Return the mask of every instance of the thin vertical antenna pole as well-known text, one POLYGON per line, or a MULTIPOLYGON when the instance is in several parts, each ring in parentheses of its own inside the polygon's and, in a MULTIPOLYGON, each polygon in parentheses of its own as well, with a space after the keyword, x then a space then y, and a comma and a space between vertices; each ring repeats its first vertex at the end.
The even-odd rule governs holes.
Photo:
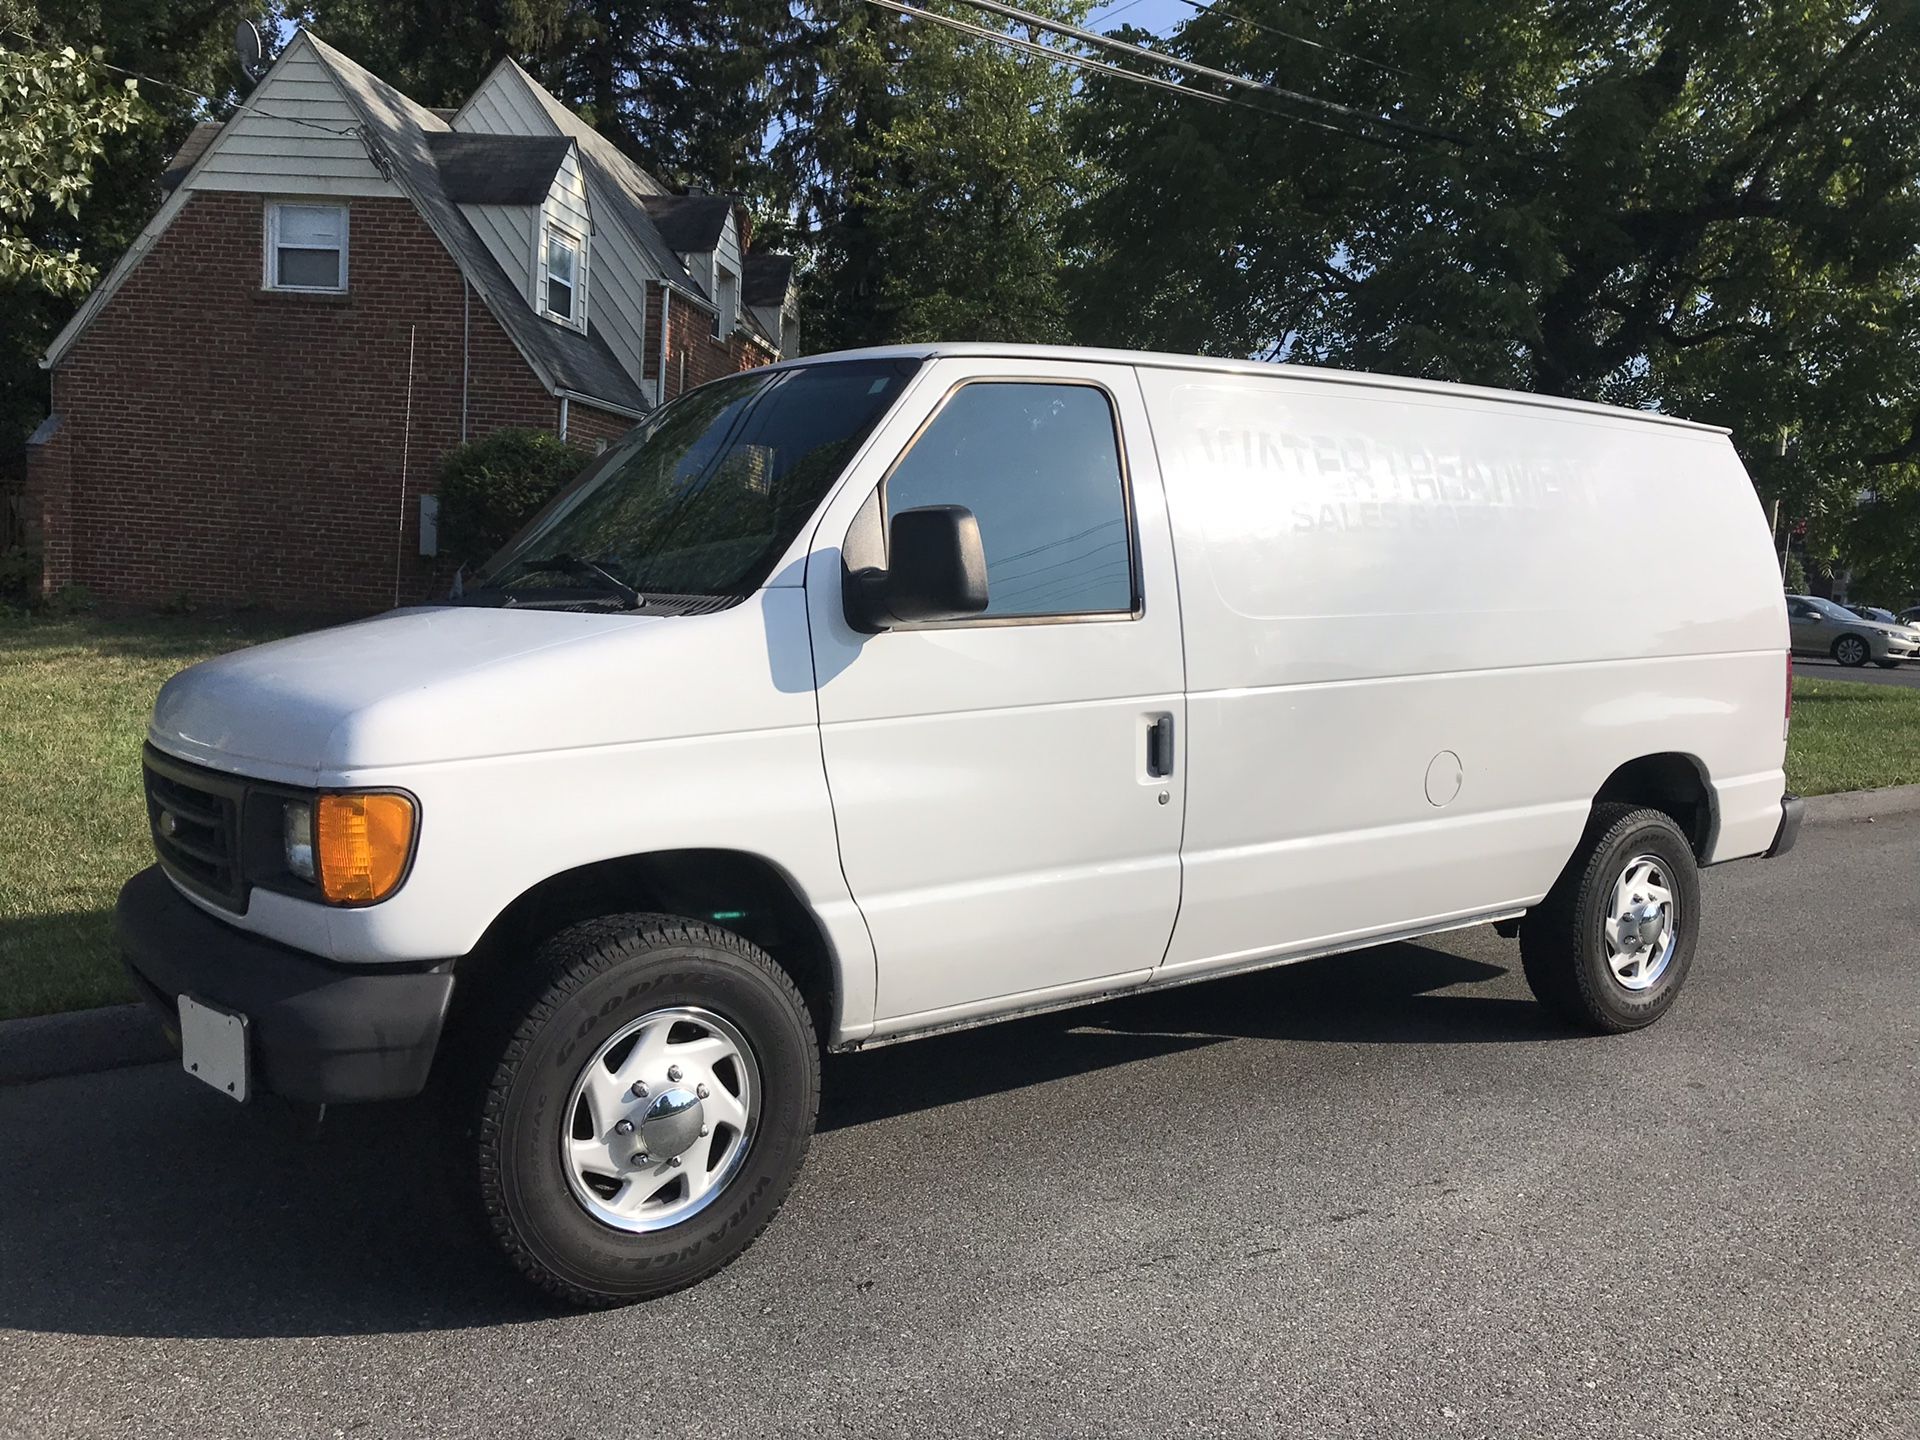
POLYGON ((410 325, 406 392, 403 428, 403 455, 399 492, 399 504, 393 594, 393 604, 396 609, 400 604, 402 567, 404 558, 404 547, 408 475, 410 459, 411 417, 414 381, 415 344, 417 327, 410 325))

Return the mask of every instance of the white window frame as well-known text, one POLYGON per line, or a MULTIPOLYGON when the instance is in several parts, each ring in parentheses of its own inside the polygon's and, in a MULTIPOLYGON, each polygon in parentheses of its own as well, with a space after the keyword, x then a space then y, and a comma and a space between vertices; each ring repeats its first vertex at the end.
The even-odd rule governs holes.
POLYGON ((553 219, 544 219, 539 230, 536 260, 537 268, 537 308, 545 320, 584 333, 586 328, 588 272, 588 239, 570 226, 553 219), (574 275, 571 285, 571 314, 561 317, 548 307, 550 276, 547 257, 549 238, 557 234, 572 246, 575 258, 574 275))
POLYGON ((714 281, 713 291, 714 315, 713 339, 726 341, 738 325, 741 278, 721 264, 716 256, 713 269, 714 281), (730 301, 722 278, 732 281, 732 292, 730 301))
MULTIPOLYGON (((345 294, 349 288, 350 206, 338 201, 315 199, 287 199, 271 201, 266 205, 264 219, 263 288, 270 291, 318 294, 345 294), (337 211, 340 217, 339 282, 336 286, 309 286, 280 283, 277 271, 277 261, 281 249, 280 238, 281 214, 288 207, 307 209, 323 209, 337 211)), ((293 246, 292 249, 313 249, 318 247, 293 246)))

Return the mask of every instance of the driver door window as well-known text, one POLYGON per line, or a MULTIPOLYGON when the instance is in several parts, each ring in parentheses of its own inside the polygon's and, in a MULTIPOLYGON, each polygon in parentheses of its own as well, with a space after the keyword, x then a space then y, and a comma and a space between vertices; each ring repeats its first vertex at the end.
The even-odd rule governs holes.
POLYGON ((937 505, 963 505, 978 521, 987 564, 989 604, 981 619, 1002 619, 1131 615, 1138 598, 1125 480, 1112 405, 1103 389, 1085 384, 984 381, 965 384, 950 396, 884 481, 884 507, 888 523, 902 510, 937 505))

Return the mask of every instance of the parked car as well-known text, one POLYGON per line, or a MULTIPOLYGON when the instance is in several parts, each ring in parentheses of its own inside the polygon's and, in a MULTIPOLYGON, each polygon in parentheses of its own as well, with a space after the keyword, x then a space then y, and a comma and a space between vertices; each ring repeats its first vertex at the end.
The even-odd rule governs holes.
POLYGON ((1830 656, 1843 666, 1860 667, 1870 659, 1883 668, 1892 668, 1920 651, 1920 639, 1909 627, 1864 619, 1837 602, 1814 596, 1790 595, 1786 596, 1793 651, 1798 654, 1830 656))
MULTIPOLYGON (((1491 921, 1513 936, 1534 995, 1580 1028, 1627 1032, 1663 1016, 1685 981, 1702 927, 1698 867, 1789 849, 1802 813, 1782 774, 1790 696, 1787 622, 1766 520, 1726 432, 1640 412, 1387 377, 1115 352, 962 344, 825 355, 718 380, 675 399, 597 461, 490 563, 460 599, 249 649, 184 671, 157 697, 144 772, 158 864, 127 883, 116 926, 131 974, 182 1037, 184 1067, 223 1094, 327 1103, 413 1096, 429 1082, 504 1252, 543 1290, 581 1305, 636 1300, 696 1282, 736 1257, 774 1216, 808 1152, 824 1050, 851 1050, 1491 921), (1689 562, 1623 586, 1621 514, 1689 562)), ((1164 1186, 1135 1156, 1115 1157, 1145 1195, 1164 1186)))
POLYGON ((1901 623, 1893 613, 1883 608, 1860 604, 1848 603, 1844 607, 1860 618, 1883 624, 1896 624, 1901 623))

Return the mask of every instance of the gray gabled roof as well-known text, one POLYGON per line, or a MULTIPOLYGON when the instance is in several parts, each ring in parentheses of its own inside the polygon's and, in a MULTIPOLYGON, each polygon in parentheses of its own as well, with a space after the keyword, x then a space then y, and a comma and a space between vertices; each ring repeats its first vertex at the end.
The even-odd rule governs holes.
POLYGON ((500 324, 549 389, 601 400, 635 414, 649 409, 644 395, 596 332, 581 333, 536 316, 522 290, 504 272, 447 191, 433 153, 431 136, 448 133, 447 123, 315 36, 305 33, 316 54, 361 116, 392 170, 395 182, 406 192, 500 324))
POLYGON ((672 247, 665 242, 646 210, 648 198, 667 195, 667 188, 619 149, 616 145, 552 96, 512 59, 501 63, 512 66, 531 96, 560 131, 577 144, 589 181, 604 197, 613 217, 646 253, 660 273, 704 299, 710 299, 704 288, 693 278, 672 247))
POLYGON ((446 131, 427 134, 427 142, 448 196, 459 204, 540 205, 547 198, 556 174, 573 144, 565 137, 514 136, 446 131))
POLYGON ((710 252, 717 247, 735 203, 730 197, 699 194, 651 196, 642 203, 663 239, 673 251, 681 255, 710 252))
POLYGON ((224 127, 224 122, 203 122, 195 125, 174 155, 160 178, 162 188, 171 192, 184 180, 194 164, 224 127))

